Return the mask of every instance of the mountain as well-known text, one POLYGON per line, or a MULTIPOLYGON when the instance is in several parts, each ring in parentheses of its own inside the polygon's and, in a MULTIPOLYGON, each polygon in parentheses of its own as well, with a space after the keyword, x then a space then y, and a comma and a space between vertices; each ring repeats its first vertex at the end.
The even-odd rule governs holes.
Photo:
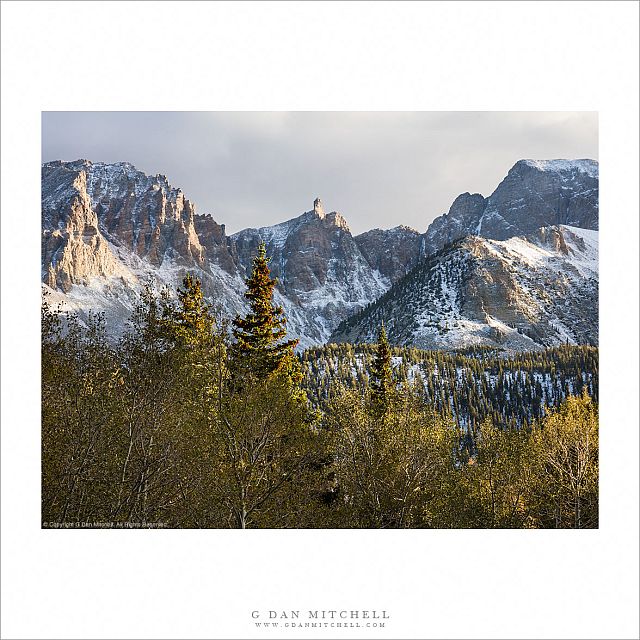
POLYGON ((566 225, 594 230, 598 229, 598 189, 599 170, 597 160, 521 160, 515 164, 488 199, 479 194, 464 193, 456 198, 448 213, 436 218, 428 227, 424 240, 424 254, 431 254, 458 239, 470 234, 498 240, 530 234, 543 226, 566 225))
POLYGON ((397 345, 411 345, 427 349, 452 349, 477 345, 485 345, 515 350, 530 350, 570 343, 596 345, 598 338, 598 232, 564 225, 539 228, 531 234, 502 241, 470 236, 458 240, 421 262, 379 299, 351 318, 341 323, 329 340, 337 342, 370 342, 375 340, 380 326, 383 321, 391 342, 397 345))
POLYGON ((343 216, 337 212, 325 213, 321 200, 316 198, 313 209, 296 218, 275 226, 243 230, 231 236, 238 254, 241 272, 248 273, 258 245, 263 240, 271 257, 270 270, 279 282, 278 291, 290 325, 302 338, 303 345, 324 343, 339 320, 347 317, 384 293, 390 287, 390 281, 368 263, 355 241, 343 216))
POLYGON ((112 247, 100 230, 99 222, 88 192, 86 173, 79 171, 69 171, 55 163, 49 172, 43 170, 42 189, 42 277, 51 288, 60 288, 67 293, 76 282, 87 283, 90 278, 129 277, 128 271, 117 258, 112 247))
POLYGON ((243 284, 235 267, 235 257, 223 226, 219 225, 209 216, 198 216, 192 203, 162 175, 148 176, 128 163, 108 164, 79 160, 74 162, 51 161, 42 166, 42 277, 51 300, 84 316, 90 311, 104 311, 110 329, 116 334, 121 332, 131 311, 137 303, 142 287, 148 284, 158 289, 167 286, 174 290, 187 272, 193 272, 201 279, 205 293, 229 315, 244 309, 242 297, 243 284))
POLYGON ((415 340, 421 345, 451 347, 457 339, 523 348, 566 341, 593 344, 597 341, 597 321, 582 302, 597 304, 598 164, 591 160, 518 161, 490 197, 466 193, 455 199, 448 214, 435 219, 424 234, 405 226, 367 231, 354 237, 342 213, 326 211, 318 198, 312 209, 277 225, 241 231, 230 236, 211 214, 200 215, 191 201, 163 175, 149 176, 128 163, 107 163, 51 161, 42 165, 42 281, 51 301, 86 316, 91 311, 104 311, 111 332, 120 333, 145 284, 174 291, 188 271, 201 279, 206 298, 229 317, 245 311, 244 282, 259 242, 265 241, 273 274, 279 279, 274 300, 285 308, 290 334, 299 338, 302 348, 336 339, 374 339, 376 315, 388 322, 399 345, 415 340), (391 312, 385 301, 402 298, 404 306, 391 312), (575 309, 565 308, 567 299, 576 303, 575 309), (466 323, 471 323, 469 331, 457 331, 466 323), (439 263, 432 278, 429 269, 439 263))
POLYGON ((225 313, 232 316, 245 310, 244 281, 259 243, 264 240, 271 260, 272 273, 280 280, 274 299, 285 308, 290 333, 300 338, 302 347, 324 342, 338 323, 386 291, 392 282, 368 263, 358 247, 343 216, 336 212, 326 213, 319 198, 312 210, 282 224, 258 229, 247 229, 231 236, 209 215, 199 215, 180 189, 172 187, 164 175, 148 176, 128 163, 103 164, 81 160, 73 162, 50 161, 42 166, 42 278, 53 302, 60 302, 83 315, 92 310, 105 312, 109 324, 115 333, 121 332, 143 286, 148 283, 157 288, 167 286, 174 291, 188 271, 201 279, 206 296, 225 313))

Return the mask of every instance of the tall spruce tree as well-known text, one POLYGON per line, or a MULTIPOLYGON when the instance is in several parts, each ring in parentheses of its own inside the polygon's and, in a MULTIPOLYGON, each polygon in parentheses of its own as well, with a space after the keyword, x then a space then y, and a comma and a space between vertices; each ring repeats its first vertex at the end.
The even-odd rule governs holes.
POLYGON ((389 407, 393 385, 392 378, 391 351, 383 322, 378 335, 377 349, 372 368, 371 385, 372 408, 375 415, 381 415, 385 413, 389 407))
POLYGON ((214 327, 214 323, 210 308, 204 299, 200 280, 188 273, 183 280, 182 287, 177 290, 178 304, 173 321, 176 335, 183 345, 193 345, 210 341, 214 327))
POLYGON ((282 341, 286 334, 286 320, 282 306, 273 305, 273 292, 278 280, 271 278, 265 244, 261 243, 254 258, 251 276, 246 280, 247 290, 244 296, 249 300, 250 308, 249 313, 244 317, 237 317, 233 322, 233 334, 235 341, 232 351, 232 359, 237 372, 248 371, 260 378, 265 377, 290 363, 297 340, 282 341))

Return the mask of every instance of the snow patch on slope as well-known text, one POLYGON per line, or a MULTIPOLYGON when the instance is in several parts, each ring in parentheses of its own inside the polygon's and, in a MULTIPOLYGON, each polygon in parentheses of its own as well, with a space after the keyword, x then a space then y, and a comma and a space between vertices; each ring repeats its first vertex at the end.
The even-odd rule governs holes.
POLYGON ((590 159, 568 160, 564 159, 544 160, 525 159, 524 163, 541 171, 550 172, 566 172, 577 171, 588 174, 591 177, 598 178, 599 174, 599 169, 598 162, 590 159))

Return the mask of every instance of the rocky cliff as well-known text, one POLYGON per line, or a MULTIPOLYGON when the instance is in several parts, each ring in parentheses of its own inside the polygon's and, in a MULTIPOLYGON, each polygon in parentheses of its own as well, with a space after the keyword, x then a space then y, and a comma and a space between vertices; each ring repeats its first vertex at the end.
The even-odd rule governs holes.
POLYGON ((67 292, 77 283, 88 285, 93 278, 104 278, 116 276, 126 277, 128 275, 99 228, 99 222, 87 191, 87 174, 83 171, 69 171, 57 164, 49 171, 43 170, 42 191, 42 237, 41 241, 42 261, 42 277, 49 287, 67 292))
POLYGON ((456 198, 448 213, 435 219, 425 233, 425 253, 429 254, 460 238, 471 235, 500 240, 531 233, 542 227, 562 224, 593 230, 598 230, 598 163, 593 160, 522 160, 517 162, 493 193, 487 199, 479 194, 465 193, 456 198))
POLYGON ((406 226, 398 226, 387 230, 375 229, 356 236, 355 240, 360 250, 372 268, 377 269, 381 274, 392 282, 396 281, 407 273, 417 264, 423 253, 423 236, 416 230, 406 226))
POLYGON ((242 231, 230 237, 211 215, 198 215, 193 204, 163 176, 147 176, 128 163, 106 164, 81 160, 74 162, 50 162, 42 167, 42 281, 54 292, 54 298, 83 314, 91 309, 105 311, 112 325, 120 331, 145 282, 157 287, 168 286, 174 290, 186 273, 191 272, 201 279, 205 293, 213 304, 232 317, 246 308, 243 279, 248 273, 259 242, 266 242, 273 273, 279 281, 275 300, 285 308, 291 333, 300 339, 303 346, 324 342, 339 322, 381 295, 390 285, 390 281, 369 265, 359 249, 343 216, 336 212, 326 213, 318 198, 312 210, 279 225, 242 231))
POLYGON ((499 241, 469 236, 454 242, 423 261, 372 305, 340 324, 329 341, 340 342, 370 342, 375 340, 380 326, 383 321, 391 342, 398 345, 411 345, 428 349, 451 349, 477 345, 485 345, 518 350, 534 349, 567 343, 596 345, 598 340, 598 234, 594 231, 566 226, 543 227, 528 236, 499 241))
POLYGON ((128 315, 137 302, 140 290, 146 283, 158 289, 166 285, 174 290, 187 272, 193 272, 201 279, 206 294, 227 313, 233 314, 243 310, 242 285, 223 225, 219 225, 209 216, 198 216, 193 205, 180 190, 172 187, 164 175, 148 176, 128 163, 108 164, 80 160, 73 162, 56 161, 42 166, 42 261, 43 279, 52 298, 83 315, 91 310, 104 312, 114 333, 122 331, 128 315))
POLYGON ((388 319, 397 342, 449 346, 468 337, 454 330, 473 322, 471 342, 484 340, 523 348, 533 344, 554 344, 559 340, 594 343, 596 336, 597 275, 584 276, 579 263, 581 252, 592 251, 598 235, 585 237, 581 229, 598 229, 598 167, 595 161, 519 161, 489 198, 465 192, 455 200, 448 214, 434 220, 425 234, 404 226, 371 230, 354 238, 344 217, 336 211, 327 213, 318 198, 311 209, 283 223, 229 234, 211 215, 200 215, 179 188, 172 187, 164 175, 149 176, 127 163, 104 164, 81 160, 73 162, 53 161, 42 166, 42 280, 53 299, 80 313, 103 310, 114 333, 120 332, 145 283, 174 290, 188 271, 200 278, 208 299, 228 317, 245 311, 244 282, 259 243, 265 241, 273 274, 279 279, 274 298, 285 308, 290 334, 300 338, 303 347, 333 339, 374 339, 378 319, 388 319), (404 300, 401 307, 384 306, 390 298, 404 300), (425 266, 455 264, 452 272, 425 266), (359 313, 371 305, 377 316, 359 313), (581 302, 584 298, 591 306, 591 316, 581 302), (532 262, 525 259, 532 254, 539 257, 532 262))
POLYGON ((390 285, 390 281, 366 261, 352 235, 344 217, 338 212, 325 213, 321 200, 316 198, 313 209, 296 218, 275 226, 244 230, 232 236, 242 273, 248 273, 258 244, 264 240, 270 260, 271 273, 278 279, 278 290, 282 297, 282 303, 293 327, 300 331, 303 326, 305 337, 310 344, 324 343, 339 322, 381 295, 390 285))

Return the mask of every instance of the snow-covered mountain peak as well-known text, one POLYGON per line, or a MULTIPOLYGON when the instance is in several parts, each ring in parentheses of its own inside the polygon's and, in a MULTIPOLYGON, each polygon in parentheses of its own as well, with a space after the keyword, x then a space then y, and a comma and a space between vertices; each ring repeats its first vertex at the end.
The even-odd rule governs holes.
POLYGON ((425 235, 425 254, 433 253, 459 238, 472 234, 498 240, 502 240, 531 233, 542 227, 558 225, 566 225, 590 229, 598 229, 598 200, 599 194, 597 161, 588 159, 568 160, 537 160, 525 159, 517 162, 489 197, 485 198, 479 194, 463 193, 455 199, 448 213, 433 220, 425 235))
POLYGON ((86 182, 86 190, 94 208, 102 203, 116 199, 139 198, 148 193, 158 192, 173 204, 186 204, 182 190, 171 185, 165 175, 159 174, 152 176, 144 173, 128 162, 105 163, 80 159, 73 161, 55 161, 44 163, 42 168, 43 180, 43 199, 47 199, 47 205, 54 205, 68 198, 70 194, 59 188, 61 184, 70 185, 69 179, 64 178, 65 173, 72 181, 84 174, 86 182), (54 182, 56 189, 48 188, 47 181, 54 182))
POLYGON ((465 346, 484 345, 516 350, 530 350, 565 344, 598 344, 598 288, 597 231, 559 225, 540 229, 537 233, 497 240, 472 235, 459 239, 422 261, 375 302, 340 324, 329 340, 340 342, 374 342, 380 326, 384 321, 391 343, 430 349, 457 349, 465 346))
MULTIPOLYGON (((244 310, 244 282, 260 242, 265 241, 273 275, 277 278, 276 301, 285 308, 291 333, 305 346, 326 342, 340 322, 374 303, 393 286, 393 295, 403 299, 384 320, 393 324, 396 337, 414 343, 453 346, 459 337, 522 348, 568 340, 593 342, 598 329, 592 313, 597 304, 597 230, 598 206, 597 162, 585 160, 519 161, 489 198, 467 192, 458 197, 447 215, 439 217, 424 235, 402 224, 391 229, 374 229, 353 237, 342 213, 327 213, 320 198, 315 198, 312 209, 276 225, 240 231, 230 237, 211 215, 197 215, 193 204, 162 175, 147 175, 128 162, 104 163, 80 159, 72 162, 53 161, 42 165, 42 280, 73 308, 104 310, 113 321, 122 323, 135 302, 139 288, 145 281, 174 289, 188 271, 201 279, 206 296, 231 316, 244 310), (393 320, 394 314, 405 316, 409 324, 403 328, 393 320), (417 280, 410 275, 415 268, 421 275, 417 280)), ((361 340, 377 334, 376 318, 356 332, 353 323, 344 334, 361 340)))
POLYGON ((598 178, 599 174, 599 168, 598 161, 591 159, 581 159, 571 160, 563 159, 541 160, 526 159, 519 162, 541 171, 559 173, 573 172, 578 171, 586 174, 593 178, 598 178))

